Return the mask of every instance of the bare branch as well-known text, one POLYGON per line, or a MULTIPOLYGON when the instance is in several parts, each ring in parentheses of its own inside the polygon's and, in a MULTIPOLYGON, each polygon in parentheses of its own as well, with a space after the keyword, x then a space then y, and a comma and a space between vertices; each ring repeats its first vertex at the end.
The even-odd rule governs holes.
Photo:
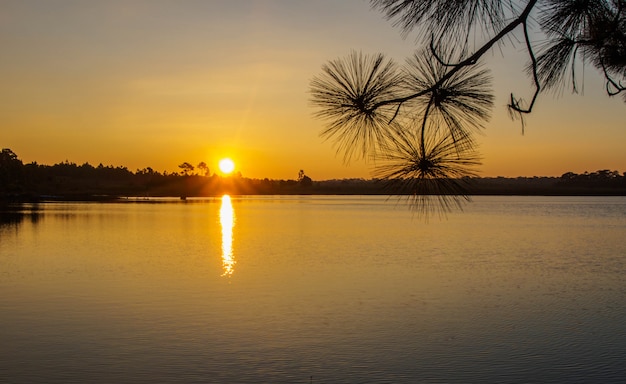
MULTIPOLYGON (((459 63, 450 63, 443 60, 437 52, 437 51, 434 45, 434 35, 432 35, 430 45, 430 51, 432 55, 439 63, 440 64, 444 66, 449 67, 459 66, 461 64, 459 63)), ((471 63, 473 64, 471 65, 475 64, 477 63, 471 63)))
POLYGON ((602 67, 605 78, 607 80, 606 87, 607 94, 612 97, 613 96, 615 96, 624 91, 626 91, 626 87, 621 84, 621 81, 617 82, 610 76, 607 69, 602 62, 602 67))
POLYGON ((531 11, 537 3, 537 0, 530 0, 520 15, 506 26, 498 33, 473 54, 453 67, 435 84, 431 88, 420 91, 407 96, 381 101, 373 106, 374 109, 385 105, 402 103, 422 96, 431 92, 463 68, 469 66, 476 64, 481 57, 487 52, 497 43, 515 29, 521 24, 525 23, 529 16, 531 11))
MULTIPOLYGON (((527 108, 521 108, 518 101, 512 102, 515 100, 513 94, 511 94, 511 103, 507 106, 512 110, 520 114, 527 114, 531 113, 534 105, 539 94, 541 90, 541 86, 538 75, 537 70, 538 65, 529 36, 528 23, 524 21, 523 28, 527 50, 528 53, 531 60, 531 66, 532 70, 535 89, 532 100, 527 108)), ((524 125, 522 125, 522 132, 524 129, 524 125)))

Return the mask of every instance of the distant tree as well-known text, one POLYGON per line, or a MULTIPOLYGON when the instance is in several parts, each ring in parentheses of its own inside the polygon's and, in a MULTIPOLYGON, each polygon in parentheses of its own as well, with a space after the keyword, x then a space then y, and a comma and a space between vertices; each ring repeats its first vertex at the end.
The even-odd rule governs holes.
POLYGON ((572 172, 565 172, 561 177, 562 180, 567 181, 575 180, 578 175, 576 173, 572 172))
POLYGON ((618 171, 612 171, 607 169, 605 170, 600 170, 596 172, 599 179, 610 180, 614 179, 620 176, 618 171))
POLYGON ((321 136, 335 140, 337 151, 343 153, 344 161, 372 158, 376 160, 375 176, 389 181, 397 190, 412 193, 414 208, 427 215, 434 212, 444 213, 468 200, 466 180, 475 174, 475 167, 480 164, 474 137, 476 132, 482 130, 491 113, 494 97, 491 90, 491 76, 480 61, 486 53, 521 36, 528 59, 527 71, 535 88, 529 102, 511 94, 508 109, 512 116, 523 119, 524 114, 531 113, 540 92, 547 90, 559 90, 568 80, 575 93, 577 89, 576 61, 582 61, 595 67, 604 75, 607 95, 626 94, 623 82, 626 77, 626 0, 538 0, 516 1, 484 0, 451 1, 447 0, 370 0, 372 7, 379 10, 401 27, 405 35, 416 29, 423 46, 401 66, 379 54, 370 56, 355 52, 345 58, 331 61, 322 67, 322 73, 311 81, 312 102, 318 109, 317 116, 328 122, 321 136), (531 41, 531 28, 536 26, 545 37, 542 43, 531 41))
POLYGON ((201 176, 208 176, 210 171, 206 163, 204 162, 200 162, 196 167, 200 173, 201 176))
POLYGON ((0 192, 9 193, 18 192, 22 185, 23 181, 23 163, 11 149, 3 148, 0 154, 0 192))
POLYGON ((155 172, 151 167, 147 167, 140 170, 138 169, 136 173, 138 175, 154 175, 155 173, 155 172))
POLYGON ((308 187, 312 186, 312 180, 309 176, 305 175, 304 171, 302 170, 300 170, 298 174, 298 180, 299 184, 303 187, 308 187))
POLYGON ((11 149, 7 148, 3 148, 1 152, 0 153, 0 166, 10 166, 18 163, 22 164, 18 157, 11 149))
POLYGON ((188 162, 185 162, 181 164, 177 167, 181 168, 181 174, 185 176, 188 176, 192 174, 194 170, 194 166, 188 162))

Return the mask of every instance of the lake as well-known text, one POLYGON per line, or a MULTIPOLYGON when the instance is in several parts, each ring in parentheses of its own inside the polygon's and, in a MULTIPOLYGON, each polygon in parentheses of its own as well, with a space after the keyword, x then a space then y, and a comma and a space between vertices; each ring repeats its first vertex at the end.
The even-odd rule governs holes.
POLYGON ((460 212, 425 222, 398 200, 373 196, 235 196, 182 202, 168 199, 117 203, 46 203, 24 206, 11 213, 1 212, 0 231, 0 383, 524 383, 533 382, 576 383, 618 383, 626 380, 626 197, 477 197, 460 212))

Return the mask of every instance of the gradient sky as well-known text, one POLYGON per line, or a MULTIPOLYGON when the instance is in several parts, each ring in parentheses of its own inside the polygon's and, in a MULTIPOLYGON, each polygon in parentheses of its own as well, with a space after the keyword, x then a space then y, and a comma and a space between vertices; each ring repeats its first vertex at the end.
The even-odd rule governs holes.
MULTIPOLYGON (((12 149, 25 163, 53 164, 67 160, 80 164, 126 166, 133 171, 149 166, 158 171, 178 171, 178 164, 206 162, 212 171, 217 171, 218 159, 230 155, 245 178, 295 179, 300 169, 315 180, 371 176, 371 164, 356 161, 346 166, 331 144, 318 137, 324 122, 314 119, 308 93, 309 81, 321 72, 322 64, 356 50, 366 53, 384 53, 402 63, 417 48, 414 37, 404 38, 380 13, 371 10, 366 0, 190 0, 172 1, 150 0, 42 0, 0 0, 0 147, 12 149)), ((481 176, 558 176, 569 171, 578 173, 603 169, 626 171, 626 105, 621 98, 609 98, 604 92, 604 82, 592 67, 584 70, 584 94, 542 95, 532 115, 527 118, 526 133, 522 136, 520 123, 509 118, 505 107, 510 93, 532 97, 531 82, 521 69, 525 60, 519 47, 510 46, 488 55, 486 63, 493 71, 496 100, 492 118, 479 142, 483 161, 481 176)))

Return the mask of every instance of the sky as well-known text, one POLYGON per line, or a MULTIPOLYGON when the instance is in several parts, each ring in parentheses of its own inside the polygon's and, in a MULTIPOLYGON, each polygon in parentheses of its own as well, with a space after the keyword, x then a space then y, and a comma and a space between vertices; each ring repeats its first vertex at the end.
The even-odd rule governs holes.
MULTIPOLYGON (((406 37, 365 0, 171 0, 0 0, 0 147, 12 149, 24 163, 54 164, 65 161, 128 167, 132 171, 149 167, 160 172, 179 171, 178 164, 205 162, 213 173, 222 157, 232 157, 240 174, 250 178, 295 179, 301 169, 314 180, 372 177, 373 164, 359 160, 346 164, 331 142, 319 137, 325 123, 315 118, 308 85, 326 62, 348 55, 354 50, 369 54, 381 53, 401 63, 420 47, 413 36, 406 37)), ((511 120, 505 107, 511 91, 530 99, 533 90, 531 82, 522 69, 526 59, 519 46, 510 44, 485 56, 485 62, 494 77, 495 104, 492 116, 479 140, 482 163, 478 173, 483 177, 557 176, 570 171, 578 173, 603 169, 626 171, 626 105, 621 98, 609 98, 604 91, 604 82, 592 67, 584 68, 584 90, 573 96, 566 88, 561 95, 541 94, 533 113, 527 117, 523 136, 520 122, 511 120)))

